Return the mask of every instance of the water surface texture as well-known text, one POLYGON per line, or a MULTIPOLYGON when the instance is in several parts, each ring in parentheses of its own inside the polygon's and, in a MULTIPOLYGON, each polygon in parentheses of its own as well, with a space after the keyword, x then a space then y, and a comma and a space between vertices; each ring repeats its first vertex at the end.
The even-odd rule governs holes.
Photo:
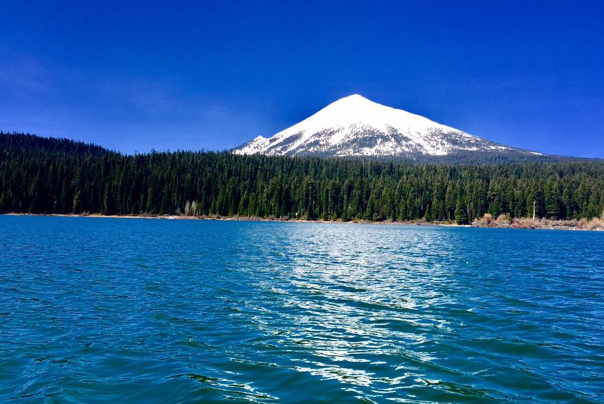
POLYGON ((311 224, 0 216, 0 402, 31 403, 101 403, 322 402, 337 403, 530 402, 603 403, 604 395, 604 233, 336 224, 311 224))

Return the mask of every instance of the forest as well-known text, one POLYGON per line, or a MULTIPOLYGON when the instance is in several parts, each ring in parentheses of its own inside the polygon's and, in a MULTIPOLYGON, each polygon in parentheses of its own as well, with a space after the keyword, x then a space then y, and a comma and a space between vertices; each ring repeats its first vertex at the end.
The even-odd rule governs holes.
POLYGON ((266 218, 339 220, 398 221, 424 220, 466 223, 487 213, 495 217, 504 214, 512 218, 533 216, 552 219, 573 219, 601 217, 604 211, 604 162, 596 160, 564 160, 487 164, 459 164, 411 163, 333 159, 254 156, 238 156, 228 152, 182 151, 128 155, 76 141, 38 137, 34 135, 0 132, 0 212, 60 214, 231 216, 266 218))

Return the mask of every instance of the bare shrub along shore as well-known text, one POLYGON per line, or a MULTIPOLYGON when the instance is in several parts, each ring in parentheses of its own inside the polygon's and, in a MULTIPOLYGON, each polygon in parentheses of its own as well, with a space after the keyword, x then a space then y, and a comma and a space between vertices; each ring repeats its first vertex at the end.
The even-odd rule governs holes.
POLYGON ((571 230, 597 230, 604 231, 604 215, 600 218, 573 220, 553 220, 542 218, 543 219, 521 218, 510 218, 510 216, 502 214, 495 218, 490 214, 487 213, 480 218, 473 221, 471 226, 476 227, 499 228, 532 229, 548 229, 571 230))

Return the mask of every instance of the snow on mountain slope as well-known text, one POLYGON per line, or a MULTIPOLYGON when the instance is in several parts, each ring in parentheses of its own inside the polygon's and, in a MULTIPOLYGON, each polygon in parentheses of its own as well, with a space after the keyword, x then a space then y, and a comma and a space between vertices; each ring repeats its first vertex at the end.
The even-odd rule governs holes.
POLYGON ((500 152, 519 150, 496 144, 447 126, 439 124, 421 116, 373 102, 359 95, 352 95, 334 102, 303 121, 269 138, 260 136, 232 151, 237 154, 252 154, 335 157, 402 157, 443 156, 458 152, 487 151, 500 152))

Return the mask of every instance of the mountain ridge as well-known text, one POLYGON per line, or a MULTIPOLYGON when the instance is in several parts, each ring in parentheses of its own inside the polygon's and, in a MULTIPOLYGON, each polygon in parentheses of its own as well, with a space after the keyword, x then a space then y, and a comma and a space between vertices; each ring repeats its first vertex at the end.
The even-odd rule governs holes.
POLYGON ((304 120, 268 138, 260 136, 234 149, 234 154, 261 154, 270 155, 363 158, 400 158, 414 160, 436 158, 470 153, 515 156, 544 156, 539 153, 503 145, 472 135, 460 130, 433 121, 422 116, 374 102, 358 94, 354 94, 335 101, 304 120))

